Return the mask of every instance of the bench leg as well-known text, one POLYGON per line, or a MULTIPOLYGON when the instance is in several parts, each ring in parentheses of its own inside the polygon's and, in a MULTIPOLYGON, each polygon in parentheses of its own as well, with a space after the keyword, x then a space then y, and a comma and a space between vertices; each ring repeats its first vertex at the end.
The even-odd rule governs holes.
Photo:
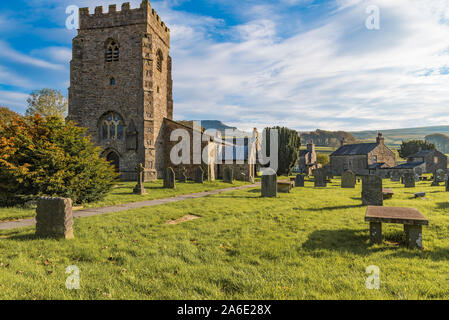
POLYGON ((382 242, 382 223, 378 222, 370 222, 370 240, 372 244, 381 244, 382 242))
POLYGON ((419 249, 423 249, 422 240, 422 226, 420 225, 404 225, 404 229, 406 237, 406 240, 409 248, 412 249, 418 248, 419 249))

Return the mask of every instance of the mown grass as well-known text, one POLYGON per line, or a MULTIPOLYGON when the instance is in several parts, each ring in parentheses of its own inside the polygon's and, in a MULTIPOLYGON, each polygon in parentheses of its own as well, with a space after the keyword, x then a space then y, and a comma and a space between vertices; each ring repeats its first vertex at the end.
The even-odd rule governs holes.
POLYGON ((406 189, 399 184, 384 180, 385 187, 392 187, 395 193, 393 199, 385 201, 385 206, 417 207, 429 220, 431 224, 423 228, 424 250, 409 250, 403 245, 402 225, 384 225, 384 245, 369 246, 368 224, 364 222, 365 207, 361 206, 360 185, 355 189, 341 189, 336 178, 327 188, 314 188, 308 180, 305 188, 296 188, 289 194, 280 194, 277 199, 260 198, 260 188, 229 192, 204 198, 75 220, 75 240, 35 239, 33 228, 0 232, 0 299, 445 299, 449 298, 449 198, 443 187, 430 187, 430 182, 419 182, 416 188, 406 189), (66 276, 65 270, 68 265, 75 265, 81 269, 81 289, 69 291, 65 287, 66 276), (369 290, 365 288, 366 266, 377 265, 380 269, 381 290, 369 290), (189 213, 202 218, 175 225, 166 225, 166 221, 182 217, 189 213), (426 199, 414 199, 413 194, 419 191, 427 192, 426 199))
MULTIPOLYGON (((162 180, 152 182, 146 182, 144 185, 148 193, 147 195, 139 195, 133 194, 133 190, 136 184, 135 182, 119 182, 106 197, 104 200, 86 204, 83 205, 84 208, 96 208, 135 202, 173 197, 186 194, 204 192, 214 190, 234 187, 248 184, 248 182, 234 181, 234 184, 225 183, 221 181, 216 181, 210 182, 206 181, 202 184, 195 183, 190 181, 186 183, 176 183, 175 189, 164 189, 162 180)), ((32 207, 26 208, 0 208, 0 221, 9 221, 32 217, 35 215, 35 207, 32 207)))

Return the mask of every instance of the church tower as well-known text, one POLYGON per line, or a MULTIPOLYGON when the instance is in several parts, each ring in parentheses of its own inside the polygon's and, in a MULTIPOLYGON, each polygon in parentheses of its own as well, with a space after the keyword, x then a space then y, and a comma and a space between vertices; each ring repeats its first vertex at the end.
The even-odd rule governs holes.
POLYGON ((162 177, 164 168, 164 136, 162 127, 165 118, 172 120, 173 116, 172 84, 170 48, 170 31, 151 6, 147 0, 143 0, 139 8, 131 9, 129 3, 123 3, 119 12, 115 5, 110 5, 107 13, 103 12, 103 7, 97 7, 92 15, 87 8, 80 8, 80 23, 77 36, 73 40, 73 49, 70 78, 68 119, 87 129, 93 141, 104 149, 104 156, 114 164, 124 180, 136 180, 136 166, 143 162, 145 169, 145 180, 150 181, 162 177))

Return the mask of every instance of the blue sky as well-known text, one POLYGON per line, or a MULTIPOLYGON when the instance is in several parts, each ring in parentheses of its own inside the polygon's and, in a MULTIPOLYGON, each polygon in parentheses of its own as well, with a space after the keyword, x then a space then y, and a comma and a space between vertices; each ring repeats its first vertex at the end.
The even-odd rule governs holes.
MULTIPOLYGON (((449 124, 449 0, 383 0, 375 1, 353 0, 281 0, 277 1, 257 0, 168 0, 150 2, 171 29, 174 85, 175 119, 218 119, 242 129, 275 125, 287 126, 299 130, 329 129, 356 130, 412 127, 449 124), (369 15, 366 10, 369 5, 377 5, 380 15, 380 30, 368 30, 364 24, 369 15)), ((126 1, 61 0, 0 1, 0 104, 23 113, 26 107, 26 97, 32 90, 47 87, 59 89, 66 95, 69 84, 69 62, 71 58, 71 40, 77 32, 65 28, 67 5, 90 6, 91 11, 98 5, 120 4, 126 1)), ((138 7, 140 0, 130 1, 133 8, 138 7)))

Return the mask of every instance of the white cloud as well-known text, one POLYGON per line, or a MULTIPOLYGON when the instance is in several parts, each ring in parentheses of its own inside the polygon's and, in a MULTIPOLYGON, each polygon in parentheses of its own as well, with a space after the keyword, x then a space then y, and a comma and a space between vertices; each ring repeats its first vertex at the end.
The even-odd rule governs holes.
POLYGON ((65 64, 63 65, 68 65, 72 57, 72 51, 70 48, 64 47, 49 47, 41 49, 33 50, 31 54, 40 56, 44 59, 52 61, 56 63, 65 64))
POLYGON ((17 92, 2 90, 0 90, 0 105, 5 106, 11 108, 16 111, 22 113, 24 113, 26 108, 26 102, 25 102, 29 96, 30 95, 18 92, 17 92))

